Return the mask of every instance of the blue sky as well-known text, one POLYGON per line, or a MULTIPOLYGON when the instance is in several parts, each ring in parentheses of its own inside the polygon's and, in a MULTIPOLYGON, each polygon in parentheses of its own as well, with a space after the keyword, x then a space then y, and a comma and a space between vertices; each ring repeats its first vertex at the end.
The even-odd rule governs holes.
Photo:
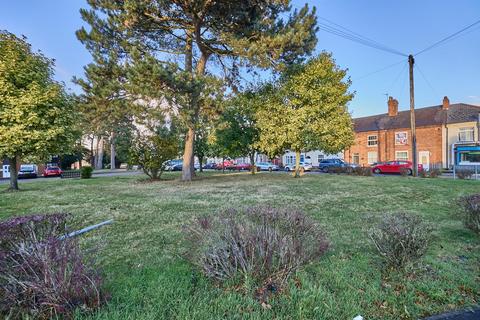
MULTIPOLYGON (((386 1, 382 0, 316 0, 307 2, 317 7, 318 16, 325 18, 404 53, 415 53, 445 37, 480 19, 480 0, 421 0, 386 1)), ((90 55, 77 40, 74 33, 82 24, 78 9, 86 6, 85 0, 0 0, 0 29, 27 36, 30 43, 49 57, 56 59, 56 78, 73 87, 70 81, 74 75, 82 75, 84 65, 90 62, 90 55)), ((355 117, 386 112, 386 93, 398 99, 402 110, 409 108, 408 87, 408 73, 406 58, 361 45, 319 30, 317 51, 326 50, 332 52, 338 64, 343 68, 348 68, 356 95, 349 107, 355 117), (387 66, 401 61, 405 61, 378 73, 370 74, 387 66)), ((416 59, 417 68, 415 72, 416 106, 419 107, 440 104, 446 94, 452 102, 480 104, 480 24, 455 40, 419 55, 416 59)), ((306 0, 293 0, 293 6, 301 6, 306 0)))

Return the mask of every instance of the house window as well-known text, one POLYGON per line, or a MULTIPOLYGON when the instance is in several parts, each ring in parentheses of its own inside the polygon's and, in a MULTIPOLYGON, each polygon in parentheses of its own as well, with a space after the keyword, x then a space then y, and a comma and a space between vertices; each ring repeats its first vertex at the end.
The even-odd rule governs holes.
POLYGON ((377 162, 378 161, 377 152, 369 152, 367 153, 368 157, 368 164, 373 164, 377 162))
POLYGON ((458 139, 460 141, 474 141, 474 128, 472 127, 468 127, 464 128, 460 128, 459 130, 458 139))
POLYGON ((318 162, 320 163, 325 157, 323 154, 319 154, 318 157, 318 162))
POLYGON ((395 144, 398 145, 406 145, 407 143, 407 132, 396 132, 395 135, 395 144))
POLYGON ((294 164, 295 162, 295 160, 296 156, 294 155, 287 155, 286 158, 286 164, 294 164))
POLYGON ((403 161, 408 161, 408 151, 396 151, 395 156, 396 154, 396 160, 403 161))
POLYGON ((378 136, 376 135, 369 135, 367 138, 367 144, 369 147, 372 146, 377 146, 378 144, 378 136))
POLYGON ((360 161, 358 160, 360 160, 359 153, 354 153, 353 155, 352 162, 355 164, 359 164, 360 161))

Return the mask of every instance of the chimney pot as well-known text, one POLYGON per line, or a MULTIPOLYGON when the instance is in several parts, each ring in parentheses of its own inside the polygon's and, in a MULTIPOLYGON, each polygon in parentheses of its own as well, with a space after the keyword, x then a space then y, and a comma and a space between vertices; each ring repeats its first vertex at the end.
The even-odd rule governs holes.
POLYGON ((444 110, 448 110, 449 106, 450 106, 450 102, 448 97, 446 95, 443 99, 442 109, 444 110))
POLYGON ((388 100, 388 114, 390 117, 397 116, 398 114, 398 100, 397 100, 390 96, 388 100))

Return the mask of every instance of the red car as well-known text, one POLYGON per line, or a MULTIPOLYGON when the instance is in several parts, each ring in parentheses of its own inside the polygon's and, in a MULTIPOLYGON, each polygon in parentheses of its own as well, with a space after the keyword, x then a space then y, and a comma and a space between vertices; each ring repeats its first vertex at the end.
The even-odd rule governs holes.
MULTIPOLYGON (((410 175, 412 174, 413 165, 411 161, 397 160, 395 161, 390 161, 382 163, 375 165, 372 167, 372 171, 377 174, 382 173, 401 173, 402 170, 407 170, 407 174, 410 175)), ((422 164, 418 164, 418 170, 419 172, 423 170, 423 168, 422 164)))
POLYGON ((216 167, 217 170, 222 170, 223 168, 228 169, 232 169, 234 166, 234 162, 231 160, 225 160, 222 165, 222 163, 217 164, 216 167))
POLYGON ((46 166, 43 172, 43 176, 46 177, 60 176, 62 172, 62 170, 57 166, 46 166))
POLYGON ((238 164, 233 166, 232 169, 235 170, 241 171, 244 170, 251 170, 252 165, 245 163, 241 163, 243 164, 238 164))

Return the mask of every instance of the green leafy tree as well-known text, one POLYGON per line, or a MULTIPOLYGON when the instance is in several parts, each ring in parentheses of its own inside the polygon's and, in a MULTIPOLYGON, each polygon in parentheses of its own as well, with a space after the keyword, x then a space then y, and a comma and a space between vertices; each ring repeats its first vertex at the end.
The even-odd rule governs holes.
POLYGON ((39 52, 32 52, 31 46, 27 43, 25 38, 19 38, 6 31, 0 31, 0 158, 8 157, 10 164, 10 189, 18 190, 17 173, 17 165, 22 159, 37 160, 43 160, 48 159, 50 155, 68 152, 73 146, 78 136, 75 125, 75 114, 73 110, 74 105, 71 97, 66 94, 63 86, 53 80, 53 60, 47 58, 39 52))
POLYGON ((217 143, 223 146, 225 153, 230 157, 234 158, 242 156, 248 156, 252 167, 252 173, 255 173, 255 155, 257 151, 257 144, 259 137, 259 131, 256 123, 255 114, 259 100, 255 93, 251 91, 240 94, 228 101, 228 105, 222 114, 216 132, 216 139, 217 143))
POLYGON ((354 95, 348 91, 351 82, 346 76, 346 71, 339 68, 330 54, 323 53, 304 64, 295 66, 285 73, 281 80, 275 84, 265 88, 264 101, 260 104, 262 108, 257 112, 257 121, 260 132, 258 147, 269 156, 273 157, 282 153, 286 150, 294 150, 296 154, 296 165, 295 176, 299 177, 300 163, 300 152, 317 149, 332 153, 340 152, 352 144, 354 137, 351 117, 347 109, 347 105, 354 95))
POLYGON ((194 139, 198 121, 205 108, 211 106, 210 100, 209 83, 223 77, 230 86, 237 86, 241 67, 278 68, 297 61, 313 50, 316 44, 316 24, 315 9, 311 10, 306 5, 300 10, 291 12, 290 0, 227 0, 217 1, 195 0, 182 1, 172 0, 88 0, 92 10, 81 10, 82 18, 92 27, 89 31, 81 28, 87 47, 99 46, 108 49, 112 44, 122 49, 126 60, 132 67, 130 79, 132 93, 142 96, 146 100, 168 101, 169 105, 177 110, 187 128, 184 146, 182 180, 191 180, 193 172, 194 139))
POLYGON ((179 143, 177 135, 165 128, 160 128, 156 134, 137 134, 132 143, 130 150, 130 165, 140 165, 144 173, 152 180, 159 180, 165 168, 166 161, 173 159, 179 154, 179 143))

